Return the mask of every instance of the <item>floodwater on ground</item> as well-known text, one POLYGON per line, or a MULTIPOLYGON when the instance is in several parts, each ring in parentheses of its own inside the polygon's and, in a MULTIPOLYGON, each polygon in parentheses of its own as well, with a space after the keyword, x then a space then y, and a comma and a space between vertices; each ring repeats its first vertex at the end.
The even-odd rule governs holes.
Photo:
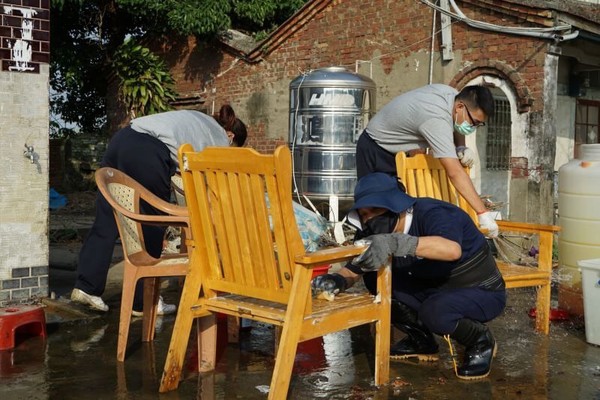
MULTIPOLYGON (((391 361, 390 385, 378 388, 373 385, 373 342, 369 327, 360 327, 303 343, 298 350, 288 398, 299 399, 583 399, 600 400, 600 347, 586 343, 582 321, 552 322, 549 337, 533 331, 533 320, 526 314, 533 303, 533 294, 525 289, 509 291, 508 306, 503 315, 489 324, 498 342, 499 350, 489 377, 479 381, 461 381, 454 376, 450 354, 444 341, 440 338, 440 361, 425 363, 391 361)), ((161 317, 154 343, 141 343, 141 319, 134 320, 130 333, 126 362, 116 362, 119 298, 114 296, 107 300, 111 309, 108 314, 66 322, 49 322, 46 341, 38 337, 20 337, 16 349, 0 352, 0 400, 73 399, 266 399, 274 363, 274 330, 269 325, 254 323, 250 332, 242 332, 239 343, 226 343, 226 328, 222 319, 219 325, 219 359, 214 373, 197 374, 194 333, 188 349, 184 377, 176 391, 159 395, 158 390, 175 316, 161 317)), ((167 300, 175 301, 177 292, 166 292, 167 300)))

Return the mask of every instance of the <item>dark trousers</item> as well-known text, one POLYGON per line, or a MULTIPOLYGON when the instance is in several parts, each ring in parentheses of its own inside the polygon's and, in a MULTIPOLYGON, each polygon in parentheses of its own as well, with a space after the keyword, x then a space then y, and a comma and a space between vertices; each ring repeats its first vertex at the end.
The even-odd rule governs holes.
POLYGON ((365 175, 374 172, 383 172, 397 177, 397 172, 395 158, 395 154, 387 151, 381 147, 369 136, 367 131, 365 129, 360 136, 357 142, 356 153, 356 158, 357 178, 359 179, 365 175))
MULTIPOLYGON (((115 168, 127 174, 160 198, 166 201, 170 200, 170 178, 175 172, 176 166, 171 158, 169 150, 166 145, 156 138, 135 131, 128 126, 117 132, 110 141, 102 161, 101 165, 115 168)), ((75 287, 91 295, 99 296, 103 294, 118 232, 112 208, 99 191, 96 200, 96 213, 94 223, 80 250, 77 270, 78 274, 75 287)), ((154 257, 159 257, 162 250, 165 228, 153 226, 144 226, 144 233, 145 246, 148 253, 154 257)), ((142 310, 143 287, 142 282, 138 282, 134 302, 134 309, 142 310)), ((147 205, 142 205, 142 213, 156 215, 158 211, 147 205)))
POLYGON ((395 299, 417 311, 419 320, 431 331, 440 335, 452 334, 456 328, 458 321, 465 318, 481 322, 487 322, 499 316, 505 308, 506 300, 505 290, 493 291, 475 287, 471 288, 447 289, 440 290, 430 289, 415 293, 410 293, 393 290, 393 295, 395 299))

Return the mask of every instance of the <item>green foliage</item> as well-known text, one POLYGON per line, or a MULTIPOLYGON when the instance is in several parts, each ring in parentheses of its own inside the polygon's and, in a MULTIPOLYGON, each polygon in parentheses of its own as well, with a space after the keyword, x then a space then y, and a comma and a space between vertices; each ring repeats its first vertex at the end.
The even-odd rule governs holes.
MULTIPOLYGON (((128 37, 152 39, 164 35, 174 40, 181 36, 194 35, 203 40, 209 40, 224 29, 232 28, 249 33, 271 30, 283 22, 308 0, 51 0, 51 112, 67 125, 76 124, 83 132, 96 132, 102 129, 106 122, 106 100, 109 77, 114 74, 116 52, 128 37)), ((146 96, 150 99, 148 90, 157 87, 149 82, 146 86, 146 96)), ((160 88, 167 81, 160 81, 160 88)))
POLYGON ((113 65, 116 73, 120 80, 120 95, 132 118, 139 116, 147 115, 165 111, 172 109, 168 102, 175 100, 176 94, 172 87, 174 81, 164 62, 147 48, 137 44, 135 40, 129 38, 119 47, 114 56, 113 65))

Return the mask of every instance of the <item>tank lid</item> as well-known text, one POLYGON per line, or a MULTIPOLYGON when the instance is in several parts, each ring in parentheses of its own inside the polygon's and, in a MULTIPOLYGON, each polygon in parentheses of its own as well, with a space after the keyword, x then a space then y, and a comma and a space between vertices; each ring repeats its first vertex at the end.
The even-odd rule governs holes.
POLYGON ((350 71, 343 67, 331 66, 333 67, 320 68, 301 75, 292 80, 290 84, 290 88, 297 88, 301 86, 316 87, 327 87, 360 88, 375 89, 375 82, 370 78, 360 74, 350 71))
POLYGON ((600 144, 582 144, 580 147, 580 151, 581 155, 577 158, 587 161, 600 161, 600 144))

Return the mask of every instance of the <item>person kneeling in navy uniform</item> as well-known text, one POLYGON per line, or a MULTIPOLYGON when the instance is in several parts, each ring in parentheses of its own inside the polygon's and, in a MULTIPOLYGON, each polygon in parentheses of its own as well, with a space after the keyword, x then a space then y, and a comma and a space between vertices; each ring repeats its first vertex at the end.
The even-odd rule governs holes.
POLYGON ((361 257, 347 264, 336 273, 322 275, 313 279, 312 286, 315 292, 324 291, 335 293, 343 292, 363 277, 365 285, 372 293, 376 292, 376 272, 392 256, 392 324, 408 336, 391 346, 391 359, 418 358, 422 360, 438 360, 438 344, 434 334, 444 336, 450 346, 452 338, 465 348, 463 364, 455 367, 456 375, 462 379, 477 379, 487 377, 496 351, 496 341, 485 323, 497 317, 504 310, 506 301, 505 284, 484 236, 466 213, 455 205, 431 198, 414 198, 401 191, 396 177, 383 173, 371 173, 361 178, 357 184, 354 195, 355 202, 348 217, 349 221, 359 228, 354 240, 363 239, 372 242, 361 257))

